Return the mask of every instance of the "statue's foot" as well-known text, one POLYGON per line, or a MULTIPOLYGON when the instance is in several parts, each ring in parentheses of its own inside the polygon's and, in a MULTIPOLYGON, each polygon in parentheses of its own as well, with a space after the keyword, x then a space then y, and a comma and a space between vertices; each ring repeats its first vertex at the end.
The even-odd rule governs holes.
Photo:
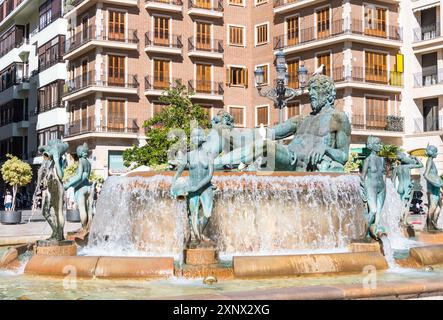
POLYGON ((369 231, 371 235, 371 237, 375 239, 376 240, 380 240, 381 238, 382 237, 387 235, 386 231, 385 230, 382 226, 373 224, 369 229, 369 231))

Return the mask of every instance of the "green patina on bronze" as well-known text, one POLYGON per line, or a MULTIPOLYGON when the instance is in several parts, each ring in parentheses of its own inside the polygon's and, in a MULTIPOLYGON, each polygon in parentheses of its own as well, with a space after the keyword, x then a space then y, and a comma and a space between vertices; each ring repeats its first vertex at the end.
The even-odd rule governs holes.
MULTIPOLYGON (((348 160, 351 130, 349 120, 346 114, 334 109, 334 105, 336 97, 336 91, 334 83, 329 77, 322 75, 315 75, 309 82, 308 87, 312 111, 309 115, 301 115, 293 117, 281 124, 272 127, 267 130, 265 142, 261 139, 252 139, 249 145, 235 149, 228 153, 215 158, 215 169, 233 168, 242 163, 251 164, 260 159, 259 165, 273 171, 295 171, 304 172, 308 171, 327 172, 344 172, 344 163, 348 160), (293 140, 287 145, 276 142, 294 135, 293 140)), ((255 136, 252 130, 242 136, 255 136)), ((237 139, 243 135, 239 134, 232 139, 237 139)))
POLYGON ((367 142, 367 147, 371 152, 364 162, 361 177, 362 197, 367 206, 367 213, 368 231, 367 236, 375 239, 379 239, 386 234, 384 227, 380 225, 380 219, 386 196, 386 184, 384 176, 385 170, 384 159, 378 155, 382 145, 379 137, 369 136, 367 142))
POLYGON ((88 181, 91 174, 91 165, 88 159, 88 153, 89 149, 87 144, 85 143, 77 147, 76 152, 79 162, 76 174, 64 185, 64 189, 66 190, 72 187, 74 188, 76 204, 77 204, 83 229, 85 231, 89 230, 92 219, 92 212, 93 194, 95 190, 95 183, 92 184, 88 181))
POLYGON ((426 149, 426 155, 428 158, 424 175, 424 177, 427 182, 427 191, 429 210, 428 208, 427 225, 427 229, 431 231, 440 230, 437 226, 438 219, 440 214, 441 206, 442 206, 441 199, 440 190, 443 185, 443 181, 438 174, 438 171, 434 162, 438 152, 436 147, 430 144, 426 149))
POLYGON ((214 193, 214 187, 211 181, 212 179, 214 170, 213 157, 211 150, 204 147, 206 136, 203 129, 198 127, 191 130, 191 141, 193 148, 187 153, 186 158, 181 161, 171 187, 171 194, 174 198, 181 197, 186 198, 189 215, 189 223, 191 232, 190 247, 194 248, 200 245, 204 241, 208 243, 209 239, 202 235, 206 227, 212 214, 214 193), (189 177, 186 179, 180 176, 186 168, 189 168, 189 177), (200 211, 200 206, 202 209, 202 214, 200 211))
POLYGON ((34 194, 42 197, 42 214, 49 224, 52 230, 52 234, 48 240, 53 240, 60 241, 64 240, 64 219, 63 212, 64 190, 62 181, 64 175, 63 166, 63 156, 69 148, 68 144, 57 139, 48 142, 47 145, 39 147, 39 151, 43 154, 43 161, 39 169, 38 174, 37 186, 34 194))

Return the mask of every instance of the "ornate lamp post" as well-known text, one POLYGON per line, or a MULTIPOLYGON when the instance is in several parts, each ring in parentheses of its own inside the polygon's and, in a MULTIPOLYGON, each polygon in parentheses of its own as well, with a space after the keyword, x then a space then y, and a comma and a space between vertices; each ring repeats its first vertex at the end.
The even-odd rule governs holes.
POLYGON ((285 56, 284 52, 280 50, 276 55, 276 63, 277 77, 276 81, 277 83, 275 88, 270 88, 264 89, 264 72, 262 68, 257 68, 254 73, 257 89, 260 96, 272 99, 279 110, 279 123, 283 123, 283 109, 287 106, 287 102, 295 97, 303 94, 307 79, 307 70, 304 65, 300 65, 298 71, 299 89, 294 89, 287 86, 287 82, 288 76, 285 56))

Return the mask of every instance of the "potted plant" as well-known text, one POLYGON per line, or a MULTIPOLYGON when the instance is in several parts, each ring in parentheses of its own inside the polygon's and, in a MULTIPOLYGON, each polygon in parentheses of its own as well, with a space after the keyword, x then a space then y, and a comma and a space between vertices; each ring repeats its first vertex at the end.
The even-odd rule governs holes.
POLYGON ((16 198, 17 192, 19 187, 25 186, 31 182, 32 178, 32 171, 31 166, 27 163, 22 161, 15 156, 8 154, 7 155, 8 160, 2 165, 1 170, 2 177, 4 181, 12 187, 12 207, 10 211, 5 211, 1 212, 0 221, 3 224, 17 224, 21 222, 22 216, 21 211, 16 211, 16 198))

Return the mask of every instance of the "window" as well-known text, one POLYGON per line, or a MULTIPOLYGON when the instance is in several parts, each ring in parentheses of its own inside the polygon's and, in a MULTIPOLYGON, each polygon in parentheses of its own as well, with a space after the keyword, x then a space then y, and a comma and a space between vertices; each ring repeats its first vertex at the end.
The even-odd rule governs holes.
POLYGON ((109 55, 108 60, 108 85, 113 86, 124 86, 125 84, 125 57, 123 56, 119 56, 109 55))
POLYGON ((240 26, 229 26, 229 44, 232 45, 243 46, 245 42, 244 35, 244 27, 240 26))
POLYGON ((289 102, 287 106, 287 115, 288 119, 289 119, 295 116, 300 115, 300 102, 296 101, 297 102, 289 102))
POLYGON ((24 100, 22 99, 15 99, 5 103, 7 104, 0 105, 0 127, 8 124, 14 122, 16 122, 24 120, 24 100))
POLYGON ((263 70, 263 84, 265 85, 269 84, 269 69, 267 64, 265 65, 260 65, 256 67, 256 69, 260 69, 259 68, 263 70))
POLYGON ((229 0, 229 4, 233 5, 244 6, 244 0, 229 0))
POLYGON ((268 2, 268 0, 255 0, 255 5, 258 6, 260 5, 268 2))
POLYGON ((211 4, 211 0, 197 0, 192 4, 196 7, 199 8, 210 9, 212 8, 211 4))
POLYGON ((321 66, 322 64, 324 65, 323 74, 327 76, 331 76, 331 57, 330 59, 331 54, 328 52, 329 53, 318 54, 317 57, 317 68, 321 66))
POLYGON ((81 129, 84 130, 88 130, 90 119, 88 117, 88 107, 87 102, 83 102, 82 104, 81 102, 81 114, 80 112, 81 118, 80 116, 81 124, 81 129))
POLYGON ((48 0, 41 5, 40 4, 39 11, 39 29, 41 30, 47 26, 58 18, 61 17, 61 1, 59 0, 48 0))
POLYGON ((64 80, 58 80, 38 89, 38 93, 37 112, 40 113, 54 109, 52 108, 62 107, 61 97, 64 84, 64 80))
POLYGON ((294 61, 290 61, 287 63, 288 71, 288 86, 295 89, 299 88, 298 72, 299 66, 299 60, 292 60, 294 61))
POLYGON ((118 41, 125 40, 125 14, 124 12, 114 11, 109 11, 108 39, 111 40, 116 40, 118 41))
POLYGON ((324 38, 329 36, 330 25, 329 8, 323 8, 325 9, 321 9, 316 12, 317 24, 317 37, 320 38, 324 38))
POLYGON ((388 107, 388 98, 382 97, 373 97, 365 96, 366 106, 366 128, 372 128, 384 130, 386 127, 386 122, 388 107))
POLYGON ((170 36, 170 18, 168 17, 161 17, 155 16, 154 19, 154 43, 155 45, 159 45, 168 46, 170 41, 169 42, 170 36))
POLYGON ((124 131, 125 125, 125 100, 120 100, 108 99, 107 122, 107 131, 118 132, 124 131))
POLYGON ((212 85, 211 80, 212 82, 212 66, 207 64, 196 64, 196 91, 199 92, 207 93, 211 93, 212 85))
POLYGON ((242 86, 247 87, 248 83, 248 72, 247 68, 241 67, 232 67, 232 66, 227 68, 227 85, 230 86, 242 86))
POLYGON ((268 111, 269 113, 269 107, 267 106, 261 106, 256 108, 256 126, 259 126, 260 124, 264 124, 262 125, 267 126, 269 123, 269 116, 268 111))
POLYGON ((199 105, 201 106, 203 110, 207 115, 208 120, 211 121, 212 119, 212 106, 210 105, 199 105))
POLYGON ((299 43, 299 18, 297 15, 296 17, 292 17, 287 19, 286 21, 287 33, 287 45, 291 46, 299 43))
POLYGON ((64 130, 64 126, 54 126, 43 130, 37 131, 38 139, 38 146, 47 145, 47 144, 50 140, 57 139, 61 139, 63 138, 64 130))
POLYGON ((365 8, 365 34, 376 36, 385 37, 386 35, 386 16, 387 10, 383 8, 379 8, 372 5, 366 5, 365 8))
POLYGON ((19 83, 23 81, 27 73, 27 68, 28 68, 27 64, 17 62, 10 65, 3 70, 0 74, 0 92, 1 92, 9 88, 14 85, 19 83))
POLYGON ((196 22, 196 38, 195 45, 198 50, 211 50, 211 24, 202 22, 196 22))
POLYGON ((162 60, 154 59, 153 64, 154 62, 154 89, 165 89, 169 87, 170 79, 170 61, 166 60, 162 60))
POLYGON ((63 62, 63 57, 65 46, 65 36, 60 35, 49 41, 40 47, 38 49, 39 72, 43 71, 59 62, 63 62))
POLYGON ((259 45, 264 44, 268 42, 268 23, 256 26, 256 45, 259 45))
POLYGON ((233 116, 234 120, 234 126, 239 127, 243 127, 245 126, 244 119, 245 121, 244 114, 244 108, 242 107, 231 107, 233 106, 229 107, 229 113, 233 116))
POLYGON ((23 43, 24 39, 25 27, 23 26, 17 25, 10 28, 0 36, 0 56, 4 55, 19 45, 23 43))
POLYGON ((369 82, 382 83, 387 83, 387 54, 375 52, 365 51, 365 80, 369 82))
POLYGON ((164 103, 157 102, 153 104, 153 116, 155 116, 161 113, 162 111, 166 106, 164 103))

